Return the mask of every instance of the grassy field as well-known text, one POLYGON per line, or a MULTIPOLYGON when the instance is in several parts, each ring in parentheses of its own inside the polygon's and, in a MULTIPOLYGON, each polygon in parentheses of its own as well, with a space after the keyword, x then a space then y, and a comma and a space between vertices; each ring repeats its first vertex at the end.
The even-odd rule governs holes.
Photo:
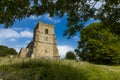
POLYGON ((120 80, 120 66, 113 66, 101 65, 91 64, 87 62, 80 61, 68 60, 54 60, 34 59, 20 59, 16 58, 12 59, 6 58, 0 58, 0 79, 7 80, 120 80))

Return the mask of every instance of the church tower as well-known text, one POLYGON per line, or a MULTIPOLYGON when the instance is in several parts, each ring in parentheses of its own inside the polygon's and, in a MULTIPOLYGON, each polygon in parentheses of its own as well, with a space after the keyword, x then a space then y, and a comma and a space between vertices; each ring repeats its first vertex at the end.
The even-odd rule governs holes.
POLYGON ((52 25, 45 24, 41 22, 38 22, 38 23, 34 31, 34 34, 33 43, 34 41, 33 45, 34 43, 33 50, 33 56, 34 54, 35 58, 40 58, 38 57, 45 58, 55 58, 59 57, 58 54, 58 50, 56 44, 56 40, 54 32, 54 26, 52 25))
POLYGON ((58 50, 57 47, 56 43, 56 39, 54 31, 54 26, 52 25, 47 24, 40 22, 39 21, 34 30, 34 32, 33 41, 30 42, 26 48, 27 49, 23 49, 23 47, 20 51, 19 57, 20 55, 20 58, 22 54, 24 56, 22 56, 23 58, 26 57, 43 58, 59 58, 58 50))

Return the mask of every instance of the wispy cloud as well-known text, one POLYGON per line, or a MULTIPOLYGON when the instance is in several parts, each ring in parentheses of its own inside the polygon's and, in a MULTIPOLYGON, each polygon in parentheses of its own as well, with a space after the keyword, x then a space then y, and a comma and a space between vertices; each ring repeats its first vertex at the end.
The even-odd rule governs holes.
POLYGON ((15 49, 19 54, 20 49, 21 48, 15 48, 15 49))
POLYGON ((22 44, 19 44, 15 45, 14 49, 19 53, 19 52, 22 47, 26 47, 22 44))
POLYGON ((38 19, 42 20, 55 24, 60 22, 62 20, 60 18, 52 17, 50 17, 50 14, 45 14, 41 16, 38 16, 32 15, 28 18, 34 20, 40 20, 38 19))
POLYGON ((21 28, 15 27, 11 29, 14 29, 12 30, 19 31, 23 30, 23 28, 21 28))
POLYGON ((16 49, 18 53, 21 47, 25 47, 29 41, 27 40, 30 40, 33 36, 33 32, 28 29, 23 30, 25 31, 18 31, 22 29, 19 29, 15 28, 17 29, 8 28, 10 29, 0 28, 0 45, 5 45, 16 49), (27 41, 24 42, 19 40, 23 40, 22 39, 27 41), (12 44, 16 44, 20 46, 16 46, 12 44), (17 41, 18 40, 20 41, 17 41))
POLYGON ((8 29, 0 28, 0 39, 7 39, 8 38, 12 40, 10 41, 14 41, 16 37, 17 38, 20 38, 25 37, 29 38, 33 37, 33 32, 27 30, 19 32, 15 31, 17 30, 12 29, 8 29))
POLYGON ((14 49, 18 52, 19 52, 21 48, 26 47, 25 43, 20 44, 22 43, 20 43, 16 45, 15 44, 14 49))
POLYGON ((32 37, 33 37, 33 33, 29 31, 22 31, 21 33, 20 31, 20 36, 23 37, 29 37, 27 38, 32 37))
POLYGON ((3 38, 19 38, 20 36, 18 32, 12 29, 7 29, 1 28, 0 31, 0 39, 3 38))
POLYGON ((13 38, 12 38, 8 41, 14 42, 15 41, 17 40, 13 38))
POLYGON ((30 15, 32 16, 28 17, 33 20, 38 20, 42 17, 40 16, 30 15))
MULTIPOLYGON (((47 20, 53 23, 54 24, 58 23, 62 20, 61 19, 57 19, 54 17, 52 17, 54 18, 50 17, 50 14, 45 14, 47 15, 43 16, 44 18, 43 19, 47 20)), ((41 18, 42 18, 42 17, 41 16, 41 18)))

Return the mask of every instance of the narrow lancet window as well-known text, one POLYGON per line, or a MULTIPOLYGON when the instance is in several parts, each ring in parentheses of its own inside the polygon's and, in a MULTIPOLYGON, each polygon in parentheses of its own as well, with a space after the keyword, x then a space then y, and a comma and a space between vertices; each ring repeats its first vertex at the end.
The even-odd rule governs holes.
POLYGON ((45 34, 48 34, 48 29, 45 29, 45 34))

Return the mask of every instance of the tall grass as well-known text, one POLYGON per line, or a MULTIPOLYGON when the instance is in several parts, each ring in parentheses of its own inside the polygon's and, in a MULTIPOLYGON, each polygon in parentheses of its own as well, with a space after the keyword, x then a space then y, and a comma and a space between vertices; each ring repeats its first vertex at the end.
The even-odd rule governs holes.
POLYGON ((32 60, 29 59, 24 61, 22 60, 17 63, 17 62, 12 64, 6 65, 1 65, 0 68, 0 78, 1 76, 3 80, 120 80, 120 66, 110 66, 96 65, 85 62, 78 62, 70 60, 40 60, 36 59, 32 60))

